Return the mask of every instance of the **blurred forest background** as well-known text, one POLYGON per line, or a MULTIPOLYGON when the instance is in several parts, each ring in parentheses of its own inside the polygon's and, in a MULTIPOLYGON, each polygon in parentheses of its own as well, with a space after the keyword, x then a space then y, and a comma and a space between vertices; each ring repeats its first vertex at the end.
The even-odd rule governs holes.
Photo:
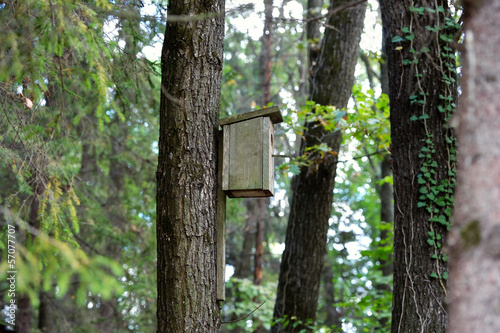
MULTIPOLYGON (((156 176, 160 87, 160 53, 165 28, 167 1, 116 0, 74 1, 0 1, 0 192, 0 249, 2 257, 0 276, 0 324, 7 325, 7 225, 16 226, 16 298, 18 307, 16 331, 21 332, 151 332, 156 330, 156 176)), ((314 7, 303 0, 266 1, 262 2, 227 1, 222 92, 220 115, 224 117, 272 105, 280 106, 286 122, 276 127, 275 160, 275 196, 270 199, 228 199, 226 243, 226 301, 222 308, 222 332, 262 332, 270 330, 289 213, 291 180, 305 161, 299 150, 305 122, 320 121, 327 130, 342 130, 324 266, 322 270, 316 322, 311 324, 317 332, 328 332, 337 324, 346 332, 389 332, 392 299, 393 203, 383 199, 383 192, 392 196, 392 175, 390 165, 390 133, 386 67, 382 50, 381 14, 377 0, 367 1, 363 27, 351 95, 345 108, 319 107, 309 100, 314 54, 318 53, 323 32, 330 28, 326 22, 329 3, 319 1, 314 7), (317 22, 319 35, 311 37, 306 30, 307 22, 317 22)), ((324 143, 309 149, 318 154, 334 154, 324 143)))

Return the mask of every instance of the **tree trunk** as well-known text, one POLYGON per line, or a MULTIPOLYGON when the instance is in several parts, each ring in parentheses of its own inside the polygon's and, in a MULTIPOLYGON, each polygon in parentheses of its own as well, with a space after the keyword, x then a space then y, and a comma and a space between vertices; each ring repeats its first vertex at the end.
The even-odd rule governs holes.
POLYGON ((323 6, 323 0, 308 0, 307 5, 308 9, 306 18, 307 22, 306 29, 306 37, 308 41, 308 55, 310 75, 307 76, 311 82, 312 81, 314 70, 317 63, 317 59, 321 50, 320 45, 321 32, 320 31, 321 25, 321 21, 319 18, 321 15, 321 10, 323 6))
POLYGON ((334 327, 333 332, 342 331, 341 313, 337 309, 334 305, 338 300, 335 295, 335 286, 333 282, 334 278, 332 266, 330 262, 326 261, 322 273, 324 293, 325 310, 326 314, 326 318, 323 324, 330 328, 334 327))
POLYGON ((157 177, 157 217, 158 275, 157 332, 218 332, 220 325, 219 309, 216 300, 216 248, 217 148, 218 127, 223 51, 224 21, 224 1, 196 1, 169 1, 167 23, 162 54, 162 79, 160 113, 159 155, 157 177), (180 16, 191 19, 184 21, 169 19, 180 16))
POLYGON ((244 201, 247 208, 247 214, 245 224, 243 231, 243 243, 241 247, 241 251, 235 267, 233 276, 238 279, 249 278, 252 273, 252 255, 253 247, 255 244, 255 223, 254 219, 250 215, 250 210, 249 206, 252 206, 255 202, 248 199, 244 201))
MULTIPOLYGON (((381 223, 387 223, 392 224, 394 217, 393 194, 393 185, 388 182, 384 182, 380 187, 380 191, 379 196, 380 196, 381 218, 381 223)), ((391 166, 390 155, 384 155, 382 162, 380 164, 381 175, 381 179, 392 175, 392 170, 391 166)), ((383 276, 388 276, 393 273, 392 258, 387 259, 389 260, 380 260, 380 265, 382 270, 383 276)), ((389 244, 393 241, 389 239, 389 235, 388 231, 384 229, 381 233, 380 237, 382 242, 389 244)), ((382 287, 386 290, 390 288, 382 287)))
MULTIPOLYGON (((393 184, 385 181, 380 187, 379 192, 381 212, 381 223, 388 223, 392 225, 394 220, 394 206, 393 202, 394 194, 393 184)), ((385 179, 385 177, 393 176, 392 167, 392 159, 390 154, 384 154, 380 165, 380 179, 385 179)), ((382 93, 389 95, 389 89, 387 65, 385 61, 385 52, 383 55, 384 61, 380 62, 380 81, 382 93)), ((383 276, 389 276, 393 274, 392 256, 387 260, 380 260, 383 276)), ((385 228, 381 233, 380 237, 382 242, 385 244, 393 243, 393 239, 389 237, 389 233, 385 228)), ((392 289, 387 285, 385 286, 377 286, 387 290, 392 289)), ((386 326, 384 319, 382 327, 386 326)))
POLYGON ((500 101, 500 64, 498 60, 498 46, 500 42, 498 31, 500 24, 500 0, 488 0, 477 2, 464 0, 465 24, 465 54, 463 64, 462 96, 460 102, 457 133, 459 144, 459 165, 454 222, 449 241, 451 252, 450 266, 451 264, 450 333, 473 332, 500 332, 500 300, 497 293, 500 288, 500 267, 497 262, 500 257, 500 101))
MULTIPOLYGON (((33 190, 29 206, 28 222, 31 227, 39 231, 40 225, 39 216, 40 202, 45 193, 45 180, 42 172, 33 170, 33 175, 30 184, 33 190)), ((31 332, 34 313, 32 304, 28 295, 21 294, 19 298, 18 305, 18 310, 15 330, 20 333, 27 333, 31 332)), ((23 246, 27 246, 28 242, 37 237, 35 235, 31 234, 29 238, 27 234, 22 237, 23 246)), ((41 158, 40 160, 35 160, 43 166, 45 159, 41 158)), ((42 305, 45 300, 41 300, 42 305)))
MULTIPOLYGON (((263 33, 261 38, 262 46, 262 53, 260 58, 260 62, 262 81, 263 97, 262 104, 265 106, 271 102, 271 84, 272 54, 273 32, 273 0, 264 0, 265 9, 264 10, 265 17, 263 33)), ((256 216, 256 228, 254 266, 254 284, 261 285, 263 277, 263 259, 264 251, 263 244, 265 232, 265 217, 268 205, 269 205, 269 198, 252 199, 258 201, 256 205, 251 205, 257 209, 257 210, 252 213, 256 216)))
POLYGON ((254 244, 256 230, 255 226, 255 222, 250 213, 250 206, 254 205, 256 202, 246 198, 245 203, 247 209, 247 213, 245 225, 243 232, 243 241, 241 250, 240 255, 236 264, 235 270, 233 276, 236 278, 249 278, 252 272, 252 252, 254 244))
POLYGON ((454 172, 454 151, 455 139, 446 124, 453 111, 456 94, 454 54, 441 36, 448 36, 449 31, 443 28, 433 31, 436 26, 442 27, 449 13, 447 1, 419 1, 420 14, 410 0, 400 1, 381 0, 384 42, 387 59, 390 92, 392 152, 394 179, 394 204, 395 216, 393 308, 392 317, 392 332, 445 332, 447 327, 446 295, 447 259, 441 250, 449 225, 453 202, 454 172))
POLYGON ((268 198, 258 198, 257 201, 257 211, 256 222, 255 245, 254 268, 254 277, 253 281, 255 285, 261 285, 263 277, 264 249, 263 244, 264 241, 265 227, 266 218, 265 215, 267 211, 269 200, 268 198))
POLYGON ((53 302, 55 302, 51 294, 47 292, 40 292, 39 294, 40 302, 38 310, 38 328, 40 332, 45 333, 54 332, 54 326, 53 315, 55 311, 53 302))
POLYGON ((28 295, 21 295, 17 305, 18 307, 16 319, 16 332, 23 333, 30 333, 32 325, 31 325, 33 314, 33 309, 28 295))
MULTIPOLYGON (((331 214, 336 171, 337 157, 333 153, 320 160, 311 160, 310 166, 302 166, 300 172, 292 181, 292 196, 286 238, 286 244, 281 263, 277 297, 273 316, 291 322, 287 327, 278 323, 272 327, 271 332, 297 332, 303 329, 309 330, 304 324, 309 320, 315 320, 318 296, 326 248, 326 240, 331 214), (299 323, 295 326, 291 324, 294 320, 299 323)), ((354 81, 354 68, 356 64, 366 5, 360 4, 341 11, 329 17, 313 81, 311 99, 320 105, 333 105, 340 109, 346 107, 351 94, 354 81)), ((339 151, 341 136, 340 132, 328 132, 316 123, 308 123, 301 146, 301 154, 307 148, 324 142, 335 152, 339 151)), ((349 1, 333 1, 330 7, 343 5, 349 1)))

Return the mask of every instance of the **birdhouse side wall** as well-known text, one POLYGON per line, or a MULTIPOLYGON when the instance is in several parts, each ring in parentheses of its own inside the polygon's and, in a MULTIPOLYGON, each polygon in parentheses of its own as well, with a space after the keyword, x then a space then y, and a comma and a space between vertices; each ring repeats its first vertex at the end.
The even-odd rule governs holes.
POLYGON ((273 125, 269 117, 260 117, 240 122, 223 126, 223 138, 224 142, 223 155, 223 181, 222 186, 227 195, 231 197, 264 197, 273 195, 273 173, 274 165, 272 156, 273 148, 274 132, 273 125))

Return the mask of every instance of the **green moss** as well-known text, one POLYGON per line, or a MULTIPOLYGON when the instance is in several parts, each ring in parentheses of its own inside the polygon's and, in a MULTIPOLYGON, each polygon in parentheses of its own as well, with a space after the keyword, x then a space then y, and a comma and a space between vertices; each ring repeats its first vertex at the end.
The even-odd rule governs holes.
POLYGON ((471 220, 468 224, 461 228, 460 233, 461 238, 465 248, 469 249, 476 246, 480 243, 481 239, 481 232, 479 224, 479 221, 475 220, 471 220))

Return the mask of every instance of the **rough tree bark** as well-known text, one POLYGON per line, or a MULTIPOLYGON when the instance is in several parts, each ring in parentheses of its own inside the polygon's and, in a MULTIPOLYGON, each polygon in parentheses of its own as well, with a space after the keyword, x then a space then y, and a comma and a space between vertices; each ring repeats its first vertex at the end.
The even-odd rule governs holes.
MULTIPOLYGON (((308 328, 304 325, 306 321, 315 319, 319 289, 325 254, 328 223, 331 214, 336 171, 337 157, 332 153, 323 159, 312 160, 310 166, 303 166, 292 182, 292 199, 286 237, 286 244, 281 263, 277 297, 274 312, 275 318, 285 318, 289 322, 298 321, 297 326, 290 324, 286 327, 278 323, 272 327, 271 332, 297 332, 308 328)), ((366 5, 359 4, 333 14, 329 19, 313 79, 311 99, 320 105, 333 105, 339 108, 345 108, 351 94, 354 81, 354 68, 356 64, 366 5)), ((340 132, 329 133, 316 123, 309 123, 300 147, 303 154, 306 148, 324 142, 335 152, 339 151, 341 140, 340 132)), ((330 7, 336 9, 349 1, 331 1, 330 7)))
POLYGON ((157 176, 157 220, 158 274, 157 332, 218 332, 220 325, 219 309, 216 300, 216 263, 215 242, 216 238, 217 158, 217 143, 223 51, 224 21, 224 0, 196 0, 191 2, 179 1, 169 1, 167 23, 162 54, 162 82, 161 91, 159 152, 157 176), (188 20, 171 21, 170 17, 193 17, 188 20))
POLYGON ((465 23, 465 48, 463 66, 462 94, 459 107, 457 134, 459 143, 458 176, 454 222, 449 241, 451 250, 450 267, 450 333, 470 332, 500 332, 500 300, 497 293, 500 288, 500 104, 500 64, 498 60, 500 37, 498 30, 500 26, 500 0, 464 1, 465 23))
POLYGON ((443 25, 448 14, 448 2, 444 0, 432 1, 419 1, 418 5, 409 0, 400 1, 380 0, 384 41, 388 67, 393 170, 394 174, 394 206, 395 216, 393 309, 392 314, 392 332, 445 332, 447 327, 446 294, 447 261, 442 251, 442 244, 449 226, 454 178, 454 162, 452 158, 454 147, 453 133, 445 126, 450 112, 439 112, 447 106, 451 106, 456 97, 456 86, 451 78, 445 83, 444 74, 453 79, 454 60, 446 67, 448 44, 440 37, 448 32, 441 28, 436 32, 429 30, 443 25), (416 11, 413 6, 422 8, 422 13, 416 11))

